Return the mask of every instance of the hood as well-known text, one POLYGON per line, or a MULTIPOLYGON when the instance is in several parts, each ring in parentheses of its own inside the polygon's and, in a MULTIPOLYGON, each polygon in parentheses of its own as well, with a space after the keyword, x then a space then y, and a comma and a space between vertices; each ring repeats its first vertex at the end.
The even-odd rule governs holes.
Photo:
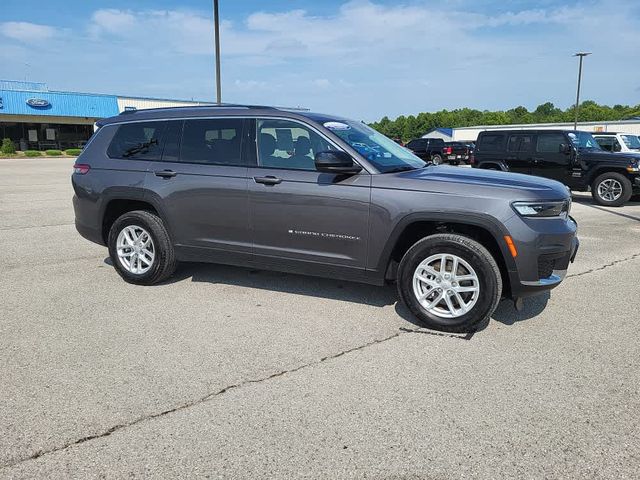
POLYGON ((557 181, 535 176, 506 172, 471 168, 465 168, 440 165, 442 166, 428 166, 421 169, 391 174, 383 174, 375 175, 373 181, 374 186, 399 189, 425 191, 465 196, 499 197, 511 200, 515 199, 528 200, 559 200, 569 198, 570 194, 566 186, 557 181))
POLYGON ((595 161, 605 161, 609 163, 614 162, 614 163, 627 164, 640 161, 640 152, 610 152, 603 150, 594 150, 580 149, 579 154, 580 158, 595 161))

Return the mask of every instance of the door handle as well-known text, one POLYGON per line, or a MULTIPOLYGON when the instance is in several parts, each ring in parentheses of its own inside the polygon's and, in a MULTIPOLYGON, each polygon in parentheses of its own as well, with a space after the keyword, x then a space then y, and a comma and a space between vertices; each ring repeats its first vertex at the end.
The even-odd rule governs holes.
POLYGON ((281 183, 282 181, 281 179, 274 176, 267 176, 263 177, 254 177, 254 181, 257 183, 268 185, 275 185, 281 183))
POLYGON ((154 172, 156 176, 164 178, 171 178, 176 176, 178 174, 174 171, 170 170, 163 170, 159 171, 156 171, 154 172))

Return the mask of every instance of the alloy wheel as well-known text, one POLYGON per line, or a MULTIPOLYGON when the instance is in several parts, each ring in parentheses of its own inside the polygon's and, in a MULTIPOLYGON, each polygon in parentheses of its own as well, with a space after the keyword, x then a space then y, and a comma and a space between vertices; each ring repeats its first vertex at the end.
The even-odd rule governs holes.
POLYGON ((420 305, 428 312, 438 317, 445 318, 456 318, 466 314, 473 308, 479 298, 480 288, 478 276, 470 264, 460 257, 452 254, 437 254, 429 257, 420 263, 413 274, 413 291, 420 305))
POLYGON ((128 272, 139 275, 148 272, 152 266, 155 258, 155 247, 152 239, 149 233, 142 227, 135 225, 129 225, 122 229, 117 238, 116 245, 118 258, 121 264, 128 272))

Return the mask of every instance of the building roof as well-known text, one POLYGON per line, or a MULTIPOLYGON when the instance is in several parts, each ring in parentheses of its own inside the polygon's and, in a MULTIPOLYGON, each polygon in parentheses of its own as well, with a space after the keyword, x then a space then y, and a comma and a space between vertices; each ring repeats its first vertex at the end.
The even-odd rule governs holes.
POLYGON ((440 127, 436 128, 433 128, 427 131, 424 135, 426 135, 433 132, 438 132, 448 136, 452 136, 453 134, 453 128, 447 128, 440 127))
POLYGON ((99 118, 109 117, 118 114, 118 108, 117 97, 112 95, 102 95, 44 91, 12 90, 0 90, 0 114, 15 115, 33 115, 99 118))
POLYGON ((121 96, 102 94, 74 92, 68 92, 49 90, 45 83, 5 80, 0 80, 0 115, 34 115, 93 118, 104 118, 113 116, 119 113, 118 99, 160 102, 205 103, 186 100, 179 100, 149 97, 121 96))

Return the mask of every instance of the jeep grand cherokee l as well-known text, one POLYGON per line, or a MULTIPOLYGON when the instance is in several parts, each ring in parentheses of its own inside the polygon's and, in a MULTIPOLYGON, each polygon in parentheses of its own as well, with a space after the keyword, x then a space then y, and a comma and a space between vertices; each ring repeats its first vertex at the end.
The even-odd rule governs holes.
POLYGON ((404 304, 428 327, 457 332, 473 330, 491 315, 502 296, 518 299, 552 289, 561 282, 577 250, 576 225, 569 215, 571 202, 568 190, 559 182, 523 175, 429 165, 399 145, 360 122, 328 115, 257 106, 205 106, 136 111, 100 121, 98 130, 76 162, 72 177, 76 228, 85 238, 107 246, 115 269, 128 282, 150 286, 171 276, 178 261, 201 261, 253 267, 351 280, 378 285, 395 281, 404 304))
POLYGON ((640 193, 640 154, 611 153, 603 150, 590 133, 581 131, 549 130, 496 130, 480 132, 471 165, 476 168, 498 170, 542 176, 559 181, 574 191, 586 191, 590 189, 595 203, 606 206, 620 206, 625 204, 633 194, 640 193))

